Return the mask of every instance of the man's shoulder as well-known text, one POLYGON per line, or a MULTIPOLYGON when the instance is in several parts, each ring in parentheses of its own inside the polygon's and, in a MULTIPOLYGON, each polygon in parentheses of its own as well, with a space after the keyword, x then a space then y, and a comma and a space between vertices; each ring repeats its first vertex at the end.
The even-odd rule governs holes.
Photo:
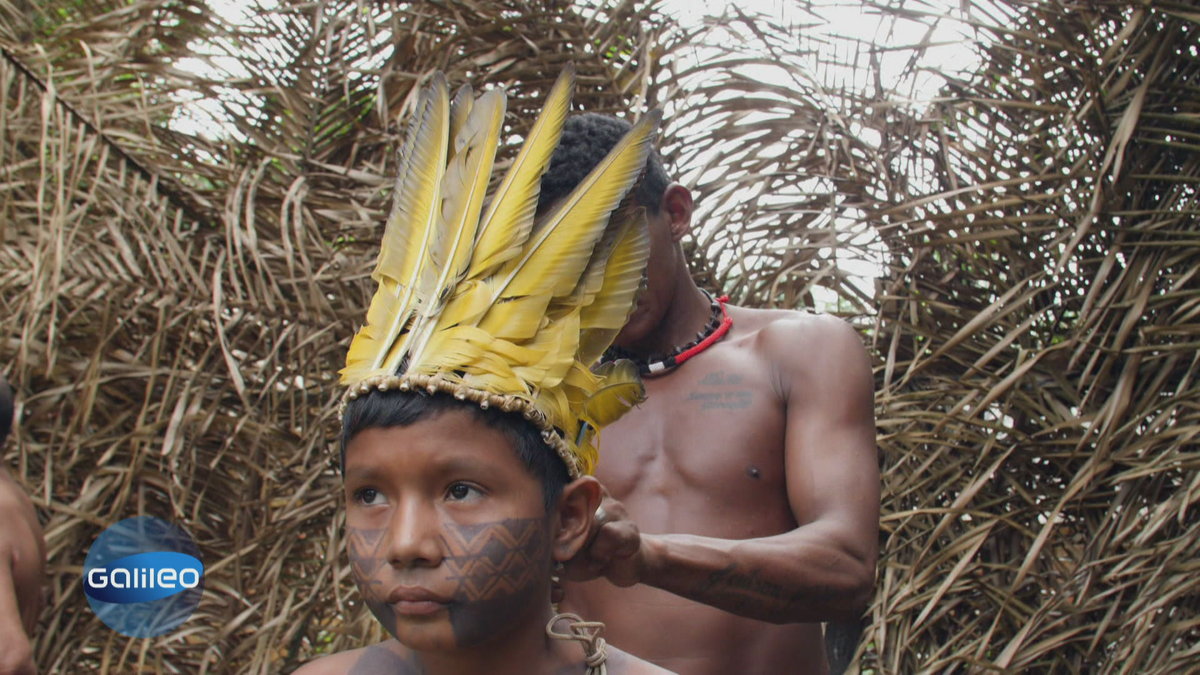
POLYGON ((732 315, 735 319, 735 327, 739 318, 743 321, 747 334, 752 334, 757 338, 756 343, 768 358, 782 358, 786 360, 806 360, 801 357, 830 353, 865 353, 861 337, 847 321, 833 315, 806 311, 737 307, 732 315))

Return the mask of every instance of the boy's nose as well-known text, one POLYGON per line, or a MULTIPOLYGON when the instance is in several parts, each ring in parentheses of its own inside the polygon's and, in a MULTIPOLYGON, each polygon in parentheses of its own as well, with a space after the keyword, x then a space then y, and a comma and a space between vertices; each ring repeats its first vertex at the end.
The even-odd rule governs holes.
POLYGON ((441 563, 442 554, 441 523, 437 508, 421 500, 414 499, 404 501, 394 512, 389 528, 388 560, 391 565, 398 567, 435 567, 441 563))

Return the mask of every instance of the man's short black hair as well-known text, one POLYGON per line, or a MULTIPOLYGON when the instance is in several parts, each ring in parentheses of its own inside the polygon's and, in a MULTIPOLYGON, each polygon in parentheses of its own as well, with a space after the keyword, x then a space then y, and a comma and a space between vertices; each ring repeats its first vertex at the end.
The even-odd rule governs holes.
POLYGON ((440 393, 431 395, 421 391, 372 391, 349 402, 344 412, 341 440, 342 463, 344 468, 346 447, 357 432, 372 428, 404 427, 453 409, 464 409, 491 428, 499 430, 510 439, 513 450, 542 486, 545 507, 548 511, 555 503, 570 480, 565 464, 551 447, 544 442, 538 429, 518 413, 508 413, 492 408, 484 410, 474 403, 459 400, 449 395, 440 393))
POLYGON ((0 373, 0 445, 3 445, 12 427, 14 412, 14 396, 11 387, 2 373, 0 373))
MULTIPOLYGON (((586 113, 569 117, 564 124, 558 147, 553 154, 547 170, 542 179, 538 208, 539 214, 571 192, 608 153, 632 127, 630 123, 615 117, 594 113, 586 113)), ((669 183, 658 151, 651 147, 646 168, 635 196, 635 203, 646 208, 648 213, 657 214, 663 193, 669 183)))

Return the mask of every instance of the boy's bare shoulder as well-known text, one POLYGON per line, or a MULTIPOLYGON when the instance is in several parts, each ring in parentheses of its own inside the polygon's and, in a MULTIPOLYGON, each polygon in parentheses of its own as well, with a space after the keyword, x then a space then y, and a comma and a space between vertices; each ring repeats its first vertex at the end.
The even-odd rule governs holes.
POLYGON ((405 649, 392 641, 326 656, 307 663, 291 675, 415 675, 421 671, 411 659, 406 657, 405 649))
POLYGON ((676 675, 674 673, 658 666, 622 651, 609 644, 606 648, 609 656, 607 661, 608 671, 614 675, 676 675))
POLYGON ((292 673, 292 675, 346 675, 365 649, 359 649, 321 657, 306 663, 292 673))

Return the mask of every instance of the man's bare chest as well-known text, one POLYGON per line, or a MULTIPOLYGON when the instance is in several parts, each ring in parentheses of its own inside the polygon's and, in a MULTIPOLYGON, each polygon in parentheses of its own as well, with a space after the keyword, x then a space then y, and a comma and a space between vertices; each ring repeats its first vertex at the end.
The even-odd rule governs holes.
POLYGON ((654 494, 684 498, 701 493, 705 499, 730 499, 741 501, 754 496, 761 500, 765 491, 782 494, 784 482, 783 448, 786 431, 783 402, 769 370, 741 350, 724 349, 691 361, 668 376, 646 380, 648 400, 603 432, 598 477, 618 499, 654 494))

